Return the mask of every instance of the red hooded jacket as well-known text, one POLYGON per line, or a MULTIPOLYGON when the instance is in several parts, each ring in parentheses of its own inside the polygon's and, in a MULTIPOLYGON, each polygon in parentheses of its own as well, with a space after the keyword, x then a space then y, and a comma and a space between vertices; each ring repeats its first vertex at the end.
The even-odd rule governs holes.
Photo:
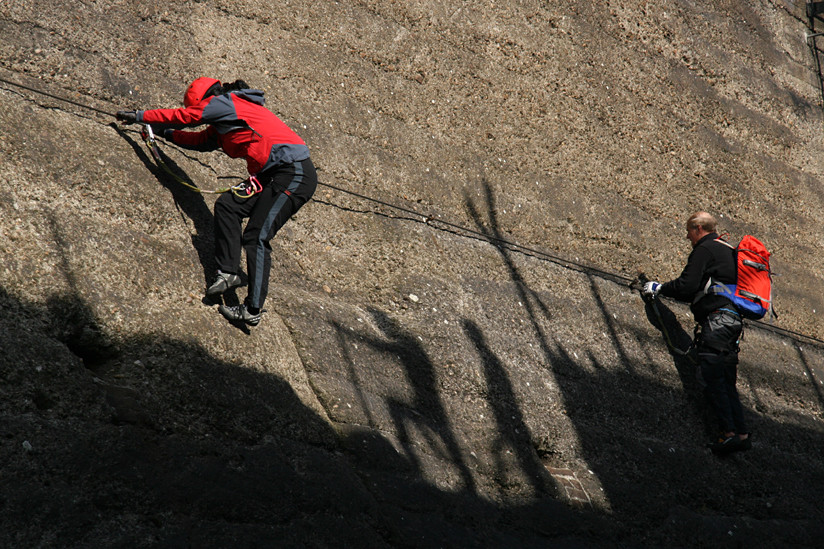
POLYGON ((226 94, 202 98, 211 86, 221 82, 211 78, 202 77, 195 80, 189 87, 184 96, 184 108, 137 111, 137 122, 152 124, 165 124, 188 127, 209 124, 205 130, 194 132, 175 130, 171 136, 174 143, 192 149, 204 151, 220 148, 231 158, 246 158, 248 172, 254 175, 278 165, 293 163, 309 158, 309 150, 304 141, 274 114, 263 106, 265 101, 263 91, 252 89, 232 91, 226 94))

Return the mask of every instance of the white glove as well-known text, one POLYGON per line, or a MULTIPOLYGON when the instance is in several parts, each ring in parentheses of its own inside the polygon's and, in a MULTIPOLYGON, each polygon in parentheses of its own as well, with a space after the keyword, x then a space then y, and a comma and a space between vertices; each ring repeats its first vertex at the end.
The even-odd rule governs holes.
POLYGON ((642 295, 649 297, 656 297, 662 285, 661 283, 654 281, 649 281, 644 284, 642 291, 642 295))

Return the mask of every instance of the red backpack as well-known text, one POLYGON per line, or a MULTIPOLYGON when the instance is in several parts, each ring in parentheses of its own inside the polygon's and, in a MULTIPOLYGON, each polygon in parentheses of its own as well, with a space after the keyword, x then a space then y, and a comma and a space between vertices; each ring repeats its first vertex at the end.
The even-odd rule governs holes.
POLYGON ((769 312, 777 318, 772 306, 771 286, 770 253, 761 241, 750 235, 745 235, 736 247, 720 239, 716 240, 735 250, 737 273, 736 285, 726 285, 713 281, 707 292, 724 296, 731 300, 744 317, 757 320, 762 318, 769 312))

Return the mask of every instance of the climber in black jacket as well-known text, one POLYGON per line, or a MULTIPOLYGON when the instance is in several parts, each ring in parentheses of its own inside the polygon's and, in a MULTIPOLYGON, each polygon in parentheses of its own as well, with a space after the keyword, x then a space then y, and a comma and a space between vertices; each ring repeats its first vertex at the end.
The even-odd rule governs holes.
POLYGON ((749 449, 751 445, 750 434, 743 414, 743 410, 736 387, 739 341, 743 326, 741 314, 728 298, 705 291, 713 283, 736 284, 736 259, 734 249, 720 240, 716 230, 717 220, 707 212, 696 212, 686 222, 687 238, 694 247, 679 278, 663 284, 651 280, 644 285, 642 292, 647 297, 654 298, 659 294, 689 303, 695 319, 700 327, 695 344, 699 360, 700 373, 706 385, 705 392, 719 422, 721 434, 710 446, 714 453, 720 454, 749 449))

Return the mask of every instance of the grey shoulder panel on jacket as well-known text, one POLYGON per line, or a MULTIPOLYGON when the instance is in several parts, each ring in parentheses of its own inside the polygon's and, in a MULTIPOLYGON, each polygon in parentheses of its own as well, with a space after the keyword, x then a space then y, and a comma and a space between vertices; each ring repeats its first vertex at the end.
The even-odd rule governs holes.
POLYGON ((224 134, 230 131, 243 128, 248 128, 248 124, 244 121, 239 119, 233 102, 229 95, 221 95, 213 98, 203 110, 203 120, 207 123, 212 124, 220 134, 224 134))
POLYGON ((260 90, 256 89, 244 89, 231 93, 246 100, 262 106, 265 104, 264 92, 260 90))

